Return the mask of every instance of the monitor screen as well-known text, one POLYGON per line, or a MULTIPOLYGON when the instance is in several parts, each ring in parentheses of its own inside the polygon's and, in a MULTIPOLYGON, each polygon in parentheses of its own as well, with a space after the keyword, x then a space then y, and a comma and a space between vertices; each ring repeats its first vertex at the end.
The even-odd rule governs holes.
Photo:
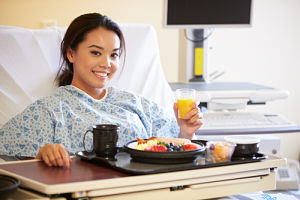
POLYGON ((251 22, 251 0, 165 0, 165 19, 164 23, 165 27, 184 28, 212 28, 223 27, 250 26, 251 22))

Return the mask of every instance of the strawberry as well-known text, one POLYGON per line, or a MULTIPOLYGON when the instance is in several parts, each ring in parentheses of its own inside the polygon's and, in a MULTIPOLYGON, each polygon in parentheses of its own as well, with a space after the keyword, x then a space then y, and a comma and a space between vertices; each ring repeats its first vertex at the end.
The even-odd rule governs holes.
POLYGON ((151 145, 153 146, 149 146, 144 149, 145 151, 149 151, 162 152, 166 152, 167 151, 167 147, 163 145, 151 145))
POLYGON ((191 144, 186 144, 181 147, 186 151, 189 151, 198 149, 200 147, 196 144, 195 144, 189 143, 191 144))

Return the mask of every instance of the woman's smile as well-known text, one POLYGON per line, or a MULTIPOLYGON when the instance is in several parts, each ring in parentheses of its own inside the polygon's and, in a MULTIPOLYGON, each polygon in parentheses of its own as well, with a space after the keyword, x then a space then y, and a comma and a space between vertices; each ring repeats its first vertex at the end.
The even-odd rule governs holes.
POLYGON ((95 76, 100 79, 103 80, 107 79, 109 74, 108 72, 98 71, 92 71, 95 76))

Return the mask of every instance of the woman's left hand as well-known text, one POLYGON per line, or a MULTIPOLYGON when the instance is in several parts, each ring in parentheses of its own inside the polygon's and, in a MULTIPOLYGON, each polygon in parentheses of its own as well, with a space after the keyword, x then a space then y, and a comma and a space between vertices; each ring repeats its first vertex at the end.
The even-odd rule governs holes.
POLYGON ((173 109, 178 123, 180 127, 180 133, 179 137, 183 138, 192 139, 194 135, 195 132, 202 126, 203 122, 203 116, 196 104, 196 103, 193 104, 190 112, 186 114, 185 118, 183 119, 178 118, 178 110, 177 103, 174 103, 173 109))

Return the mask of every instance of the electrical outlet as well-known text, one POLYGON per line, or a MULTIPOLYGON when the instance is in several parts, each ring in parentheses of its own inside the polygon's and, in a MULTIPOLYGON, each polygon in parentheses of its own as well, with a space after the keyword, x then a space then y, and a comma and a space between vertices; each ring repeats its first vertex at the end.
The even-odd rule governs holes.
POLYGON ((57 26, 57 20, 55 19, 45 19, 41 21, 41 28, 45 28, 55 26, 57 26))

